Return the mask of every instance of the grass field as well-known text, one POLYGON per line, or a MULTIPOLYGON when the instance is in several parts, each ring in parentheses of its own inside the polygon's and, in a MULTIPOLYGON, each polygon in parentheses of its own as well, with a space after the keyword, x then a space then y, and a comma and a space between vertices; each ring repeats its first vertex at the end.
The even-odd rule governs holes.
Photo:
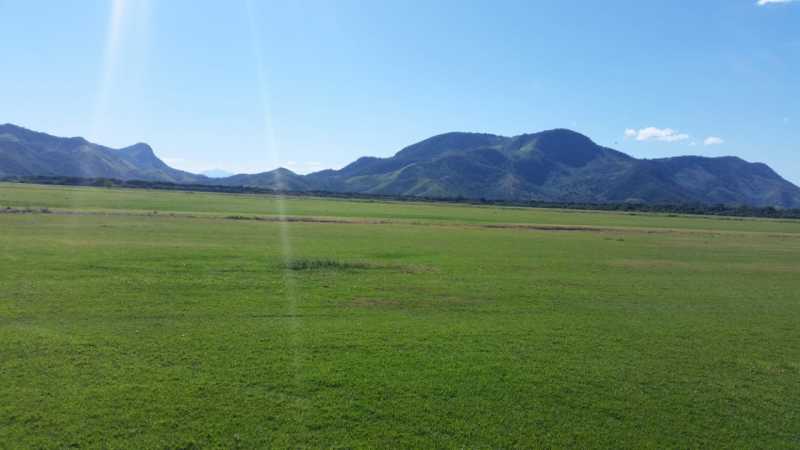
POLYGON ((387 447, 674 447, 799 448, 800 439, 800 222, 299 198, 127 190, 0 184, 0 283, 0 448, 387 447), (282 209, 291 221, 276 220, 282 209))

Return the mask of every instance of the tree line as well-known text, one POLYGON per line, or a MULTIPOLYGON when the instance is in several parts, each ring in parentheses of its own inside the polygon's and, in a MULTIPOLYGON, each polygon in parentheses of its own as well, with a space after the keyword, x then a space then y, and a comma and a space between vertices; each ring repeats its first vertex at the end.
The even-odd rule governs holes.
POLYGON ((634 202, 610 203, 566 202, 540 201, 536 200, 522 201, 491 199, 477 199, 461 197, 429 197, 321 191, 286 191, 250 186, 232 186, 197 184, 180 184, 168 182, 136 180, 121 180, 109 178, 90 178, 55 176, 30 176, 28 177, 8 177, 2 181, 19 183, 116 188, 149 189, 198 192, 303 196, 384 201, 401 201, 482 205, 583 210, 619 211, 631 213, 653 213, 703 215, 738 217, 755 217, 789 219, 800 219, 800 209, 786 209, 771 207, 758 207, 746 205, 705 204, 701 202, 673 204, 640 203, 634 202))

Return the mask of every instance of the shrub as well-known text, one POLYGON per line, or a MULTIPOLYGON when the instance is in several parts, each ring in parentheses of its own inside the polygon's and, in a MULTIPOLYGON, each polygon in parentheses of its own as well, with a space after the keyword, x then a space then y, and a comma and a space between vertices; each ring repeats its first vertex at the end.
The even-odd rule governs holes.
POLYGON ((288 269, 297 271, 306 270, 343 270, 366 269, 371 267, 368 263, 362 262, 347 262, 330 259, 312 259, 302 258, 290 260, 286 265, 288 269))

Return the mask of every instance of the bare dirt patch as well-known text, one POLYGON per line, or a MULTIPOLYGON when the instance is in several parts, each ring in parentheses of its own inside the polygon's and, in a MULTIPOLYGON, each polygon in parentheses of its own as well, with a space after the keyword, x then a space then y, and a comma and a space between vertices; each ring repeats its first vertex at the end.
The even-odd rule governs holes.
POLYGON ((252 216, 231 215, 223 218, 227 220, 253 221, 272 222, 288 222, 311 223, 351 224, 388 224, 394 222, 383 220, 374 220, 342 219, 334 218, 312 217, 286 216, 287 217, 275 216, 252 216))

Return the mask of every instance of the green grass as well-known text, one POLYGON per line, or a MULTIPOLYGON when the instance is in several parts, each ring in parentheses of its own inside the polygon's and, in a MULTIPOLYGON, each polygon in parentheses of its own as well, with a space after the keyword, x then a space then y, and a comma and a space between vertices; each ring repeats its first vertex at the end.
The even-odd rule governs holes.
POLYGON ((52 187, 0 184, 0 206, 32 211, 0 214, 0 448, 376 447, 800 447, 800 222, 692 217, 291 198, 284 205, 293 222, 276 221, 277 199, 262 196, 52 187))
MULTIPOLYGON (((660 228, 705 229, 739 231, 800 232, 798 221, 786 220, 757 219, 634 213, 482 206, 405 202, 382 202, 371 200, 342 200, 307 197, 291 197, 283 204, 286 214, 293 217, 377 220, 388 219, 396 222, 470 224, 525 224, 660 228)), ((178 192, 132 189, 108 189, 56 186, 35 186, 20 184, 0 183, 0 207, 62 209, 124 213, 170 213, 238 218, 257 216, 275 216, 278 210, 277 198, 271 196, 243 194, 239 195, 192 192, 178 192)))

